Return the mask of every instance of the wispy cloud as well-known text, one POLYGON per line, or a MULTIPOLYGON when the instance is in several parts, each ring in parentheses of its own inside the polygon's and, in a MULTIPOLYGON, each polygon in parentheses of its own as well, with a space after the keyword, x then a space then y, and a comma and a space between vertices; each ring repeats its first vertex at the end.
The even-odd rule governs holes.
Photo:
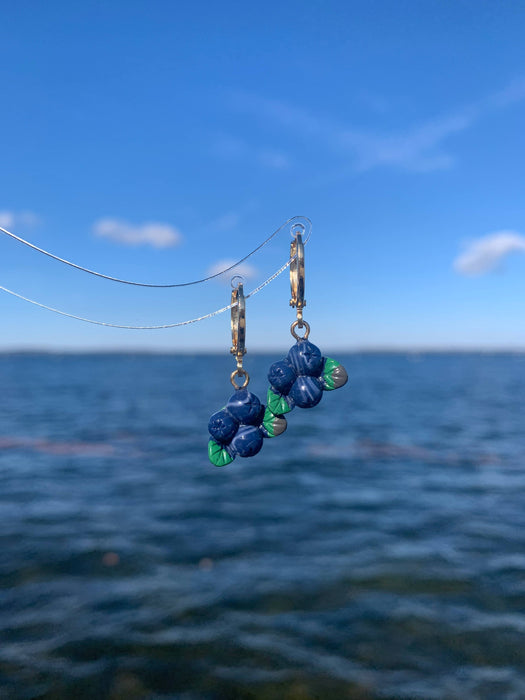
POLYGON ((211 231, 224 233, 233 229, 240 223, 242 216, 240 212, 232 211, 224 214, 216 218, 207 225, 206 229, 211 231))
POLYGON ((342 142, 347 146, 348 150, 353 151, 356 159, 355 165, 358 170, 368 170, 381 166, 392 166, 414 171, 427 172, 449 168, 454 162, 454 157, 439 148, 444 140, 451 136, 468 128, 472 122, 472 116, 466 113, 439 118, 425 123, 403 134, 387 136, 380 135, 360 134, 349 132, 342 136, 342 142))
POLYGON ((525 99, 525 77, 518 77, 518 78, 510 82, 500 90, 490 95, 479 104, 480 109, 488 108, 489 109, 493 109, 504 108, 520 102, 525 99))
POLYGON ((242 205, 235 209, 227 210, 203 223, 196 229, 197 235, 217 235, 230 232, 238 228, 249 216, 251 221, 255 210, 257 210, 258 204, 256 199, 250 199, 242 205))
POLYGON ((495 269, 504 258, 515 252, 525 252, 525 237, 513 231, 499 231, 477 239, 471 242, 466 248, 463 253, 454 260, 454 268, 458 273, 469 276, 480 275, 495 269))
POLYGON ((181 242, 182 236, 179 231, 175 227, 168 224, 155 222, 147 222, 143 224, 131 224, 121 220, 109 218, 105 218, 97 221, 93 226, 93 233, 97 236, 107 238, 121 244, 131 246, 148 245, 158 249, 176 246, 181 242))
POLYGON ((17 212, 6 210, 0 210, 0 226, 6 229, 25 228, 25 229, 33 227, 39 223, 39 218, 34 213, 26 211, 24 212, 17 212))
POLYGON ((231 100, 236 110, 248 112, 256 118, 275 123, 304 139, 314 140, 340 157, 351 159, 354 169, 364 171, 383 166, 423 172, 445 169, 451 167, 456 159, 445 148, 446 142, 455 135, 466 130, 487 113, 507 108, 525 99, 525 79, 521 78, 510 83, 502 89, 476 102, 470 103, 454 111, 436 116, 410 128, 396 133, 375 132, 339 123, 334 120, 307 112, 303 107, 299 108, 282 101, 264 98, 250 93, 236 93, 231 100))
POLYGON ((274 169, 287 169, 291 165, 289 157, 280 151, 268 149, 263 149, 258 154, 258 159, 261 164, 274 169))
MULTIPOLYGON (((230 284, 231 278, 235 276, 241 276, 246 280, 253 278, 257 273, 256 269, 251 265, 245 262, 243 262, 236 266, 236 267, 221 275, 217 279, 218 281, 226 284, 230 284)), ((207 276, 215 275, 219 273, 223 270, 226 270, 235 264, 236 261, 232 259, 224 259, 216 262, 207 270, 207 276)))
POLYGON ((291 160, 285 153, 276 149, 252 146, 245 141, 236 137, 226 135, 222 135, 216 139, 213 145, 213 152, 218 156, 227 160, 240 160, 258 164, 268 168, 280 170, 288 169, 291 165, 291 160))

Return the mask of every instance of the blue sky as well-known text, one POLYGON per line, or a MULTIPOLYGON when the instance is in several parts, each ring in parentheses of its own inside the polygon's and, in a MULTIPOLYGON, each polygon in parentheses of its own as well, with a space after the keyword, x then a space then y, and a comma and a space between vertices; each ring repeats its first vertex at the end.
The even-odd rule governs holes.
MULTIPOLYGON (((525 41, 525 7, 513 2, 416 1, 216 3, 156 2, 67 3, 50 1, 2 4, 0 59, 1 114, 0 225, 62 256, 111 275, 154 282, 177 282, 200 277, 222 262, 240 258, 293 215, 306 215, 314 224, 307 250, 307 318, 312 326, 312 339, 323 348, 525 348, 525 41)), ((92 278, 29 251, 4 236, 0 240, 2 286, 72 313, 124 324, 174 323, 222 307, 229 302, 229 287, 216 281, 184 290, 140 290, 92 278)), ((0 348, 136 348, 229 350, 229 315, 164 332, 111 330, 62 318, 1 293, 3 328, 0 348)), ((248 302, 248 350, 283 348, 290 344, 289 286, 286 273, 248 302)), ((248 291, 287 260, 289 236, 282 233, 264 252, 252 258, 248 291)))

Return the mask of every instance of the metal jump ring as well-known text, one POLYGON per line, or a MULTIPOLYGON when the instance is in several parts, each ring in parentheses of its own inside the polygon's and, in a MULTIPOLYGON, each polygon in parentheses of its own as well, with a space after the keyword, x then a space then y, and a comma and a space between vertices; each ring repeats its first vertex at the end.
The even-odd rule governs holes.
POLYGON ((246 370, 241 368, 233 371, 231 375, 230 380, 235 389, 245 389, 249 382, 249 376, 246 370), (244 381, 242 385, 238 385, 235 380, 236 377, 245 377, 244 381))
POLYGON ((291 333, 293 337, 297 340, 307 340, 309 336, 310 332, 310 326, 307 321, 302 320, 302 321, 297 320, 292 323, 291 328, 291 333), (303 336, 299 336, 296 332, 297 327, 301 328, 305 327, 305 331, 303 336))

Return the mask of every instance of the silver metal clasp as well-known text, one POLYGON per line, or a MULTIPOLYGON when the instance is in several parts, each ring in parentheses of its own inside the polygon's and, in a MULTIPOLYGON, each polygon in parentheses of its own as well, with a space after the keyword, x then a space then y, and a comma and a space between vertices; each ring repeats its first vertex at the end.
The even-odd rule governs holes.
POLYGON ((232 291, 231 298, 231 324, 232 342, 231 353, 236 357, 237 369, 231 374, 231 382, 235 388, 245 388, 249 380, 249 376, 243 368, 243 358, 246 353, 245 343, 246 335, 246 309, 243 285, 240 281, 232 291), (234 380, 239 377, 244 377, 244 382, 240 387, 234 380))
POLYGON ((291 293, 290 306, 297 308, 297 318, 299 327, 302 328, 303 320, 303 309, 306 305, 306 301, 304 297, 305 291, 305 272, 304 245, 301 234, 297 233, 294 239, 291 243, 290 252, 290 257, 292 261, 290 264, 290 279, 291 293))

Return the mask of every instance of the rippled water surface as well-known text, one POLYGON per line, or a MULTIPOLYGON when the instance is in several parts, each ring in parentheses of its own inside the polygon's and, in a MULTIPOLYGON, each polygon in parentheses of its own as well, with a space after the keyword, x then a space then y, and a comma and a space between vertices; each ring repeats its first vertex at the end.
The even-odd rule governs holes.
MULTIPOLYGON (((319 407, 291 412, 287 433, 266 443, 260 455, 218 470, 207 462, 207 418, 229 398, 231 357, 21 355, 0 357, 0 698, 131 700, 142 698, 276 699, 470 698, 523 700, 525 691, 525 357, 517 355, 353 355, 342 358, 350 377, 349 386, 324 396, 319 407)), ((266 368, 278 355, 247 360, 253 379, 249 388, 264 396, 266 368)))

